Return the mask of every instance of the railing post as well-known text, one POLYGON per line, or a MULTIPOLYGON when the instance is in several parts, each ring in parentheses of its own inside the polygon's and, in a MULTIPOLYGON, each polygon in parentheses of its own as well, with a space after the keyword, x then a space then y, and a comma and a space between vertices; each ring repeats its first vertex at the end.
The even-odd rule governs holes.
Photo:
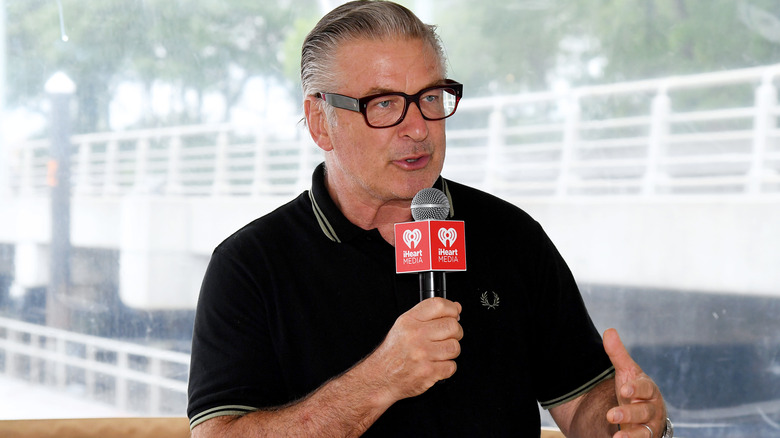
MULTIPOLYGON (((161 408, 162 390, 159 384, 155 384, 149 383, 149 397, 150 415, 156 416, 160 414, 161 408)), ((150 361, 149 365, 148 374, 155 377, 162 376, 162 369, 161 360, 156 357, 150 357, 150 361)))
POLYGON ((92 190, 91 183, 91 144, 87 141, 83 141, 79 144, 78 151, 78 160, 76 170, 76 174, 74 192, 81 194, 90 194, 92 190))
POLYGON ((212 196, 220 196, 228 193, 227 171, 228 161, 228 134, 226 129, 220 129, 217 139, 215 152, 214 175, 212 186, 212 196))
POLYGON ((487 155, 485 165, 485 176, 483 180, 484 187, 486 191, 491 192, 495 191, 500 184, 501 180, 499 173, 502 168, 501 158, 504 154, 506 121, 503 111, 503 104, 499 102, 494 107, 489 116, 488 127, 488 136, 487 155))
POLYGON ((147 191, 144 186, 147 182, 148 178, 148 158, 150 146, 148 137, 144 136, 139 138, 136 145, 135 174, 134 187, 134 191, 139 192, 145 192, 147 191))
POLYGON ((167 183, 165 189, 165 193, 168 195, 177 195, 182 194, 183 190, 181 182, 182 141, 180 133, 174 132, 170 139, 168 158, 167 175, 167 183))
POLYGON ((44 360, 40 356, 38 353, 41 345, 41 335, 34 333, 30 333, 30 345, 31 353, 29 357, 30 378, 30 382, 36 384, 42 383, 41 377, 43 369, 41 365, 44 360))
POLYGON ((117 352, 117 360, 116 367, 119 372, 115 375, 116 401, 116 406, 121 410, 126 411, 128 407, 129 387, 128 381, 123 372, 122 371, 129 369, 129 363, 128 352, 119 350, 117 352))
POLYGON ((777 90, 772 81, 773 77, 770 73, 764 76, 761 84, 757 89, 755 93, 755 109, 751 163, 748 173, 747 190, 748 194, 759 194, 762 189, 762 178, 764 175, 764 166, 766 150, 770 132, 776 125, 776 118, 773 112, 777 104, 777 90))
MULTIPOLYGON (((47 360, 45 369, 46 375, 45 384, 50 387, 57 387, 58 383, 57 379, 58 365, 59 361, 55 359, 56 360, 47 360)), ((57 359, 57 347, 59 340, 55 337, 48 334, 45 338, 45 349, 49 354, 53 354, 57 359)))
MULTIPOLYGON (((94 399, 96 395, 96 372, 88 367, 84 367, 85 379, 85 392, 90 399, 94 399)), ((85 350, 85 363, 92 364, 97 362, 97 350, 95 346, 90 344, 84 344, 85 350)))
POLYGON ((6 329, 7 338, 6 339, 8 343, 10 348, 6 351, 5 362, 5 374, 9 377, 16 378, 18 373, 17 367, 18 355, 14 351, 15 344, 17 343, 17 339, 18 335, 17 331, 11 328, 6 329))
POLYGON ((267 136, 266 131, 263 127, 259 127, 255 132, 254 162, 253 171, 253 181, 251 191, 251 195, 255 197, 261 196, 269 190, 269 183, 266 177, 268 173, 267 164, 267 153, 266 146, 267 136))
POLYGON ((667 93, 667 89, 664 84, 659 90, 657 95, 653 97, 651 105, 651 120, 648 146, 644 178, 642 182, 642 194, 646 196, 653 195, 656 191, 656 186, 660 172, 659 167, 660 156, 665 155, 669 132, 669 118, 671 111, 671 103, 667 93))
POLYGON ((56 357, 61 359, 56 361, 54 369, 54 378, 56 387, 61 388, 65 388, 67 385, 66 358, 67 360, 66 341, 62 338, 54 338, 56 357))
POLYGON ((563 140, 560 163, 560 169, 557 182, 556 197, 563 197, 567 195, 570 181, 572 177, 571 170, 571 165, 574 158, 575 149, 579 141, 579 134, 581 118, 580 96, 576 93, 571 95, 568 99, 565 110, 565 123, 563 135, 563 140))
POLYGON ((117 140, 113 139, 108 142, 106 151, 105 162, 105 171, 103 187, 103 195, 114 195, 119 193, 119 188, 117 180, 118 154, 119 146, 117 140))
POLYGON ((28 196, 34 194, 33 179, 34 153, 34 149, 32 144, 28 143, 23 147, 22 152, 20 176, 20 183, 19 194, 22 196, 28 196))

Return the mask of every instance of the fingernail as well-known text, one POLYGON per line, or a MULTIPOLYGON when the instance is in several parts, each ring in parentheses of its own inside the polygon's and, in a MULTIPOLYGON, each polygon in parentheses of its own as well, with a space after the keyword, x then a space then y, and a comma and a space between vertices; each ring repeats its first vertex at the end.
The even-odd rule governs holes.
POLYGON ((623 419, 623 415, 621 411, 617 410, 615 411, 613 411, 613 416, 612 414, 613 419, 613 423, 620 423, 623 419))
POLYGON ((632 396, 634 392, 634 388, 631 386, 624 386, 623 389, 623 396, 627 398, 632 396))

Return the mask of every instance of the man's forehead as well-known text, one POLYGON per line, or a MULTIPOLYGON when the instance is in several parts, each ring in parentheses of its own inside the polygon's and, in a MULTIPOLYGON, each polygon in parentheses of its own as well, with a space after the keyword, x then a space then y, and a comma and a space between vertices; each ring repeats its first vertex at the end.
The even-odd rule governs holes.
POLYGON ((348 40, 341 44, 335 54, 333 61, 335 83, 342 89, 349 89, 360 92, 364 95, 388 92, 409 91, 409 87, 420 89, 441 84, 445 78, 441 63, 434 48, 428 43, 419 39, 394 38, 388 39, 361 39, 348 40))

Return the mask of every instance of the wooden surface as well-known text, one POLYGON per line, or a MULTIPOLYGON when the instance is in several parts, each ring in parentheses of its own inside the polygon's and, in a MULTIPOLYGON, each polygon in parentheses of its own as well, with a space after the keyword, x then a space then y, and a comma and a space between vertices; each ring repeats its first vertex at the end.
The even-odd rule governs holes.
MULTIPOLYGON (((169 438, 186 438, 190 436, 188 419, 183 417, 173 417, 171 418, 100 418, 78 419, 24 420, 6 420, 0 421, 0 437, 5 438, 156 438, 162 437, 169 438)), ((564 438, 563 434, 556 430, 542 429, 540 438, 564 438)))
POLYGON ((5 438, 99 438, 158 438, 162 437, 171 438, 185 438, 190 436, 188 419, 183 417, 176 417, 172 418, 101 418, 77 419, 25 420, 8 420, 0 421, 0 437, 5 438))

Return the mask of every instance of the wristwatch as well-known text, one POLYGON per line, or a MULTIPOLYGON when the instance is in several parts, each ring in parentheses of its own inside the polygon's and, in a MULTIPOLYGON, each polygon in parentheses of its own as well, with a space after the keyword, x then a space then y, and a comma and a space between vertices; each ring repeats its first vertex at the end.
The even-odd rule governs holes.
POLYGON ((673 438, 674 434, 674 430, 673 425, 669 418, 667 416, 666 421, 666 425, 664 431, 664 432, 661 438, 673 438))

